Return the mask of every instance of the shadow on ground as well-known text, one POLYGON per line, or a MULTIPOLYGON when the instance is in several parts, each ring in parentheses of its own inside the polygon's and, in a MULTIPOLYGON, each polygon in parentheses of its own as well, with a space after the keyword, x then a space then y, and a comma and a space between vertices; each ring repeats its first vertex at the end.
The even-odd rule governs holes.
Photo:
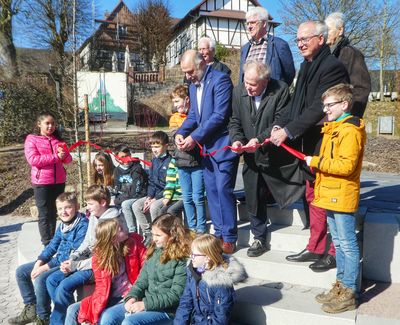
POLYGON ((24 191, 9 203, 5 205, 0 207, 0 216, 12 213, 17 208, 22 204, 24 203, 34 195, 32 190, 34 189, 30 188, 24 191))

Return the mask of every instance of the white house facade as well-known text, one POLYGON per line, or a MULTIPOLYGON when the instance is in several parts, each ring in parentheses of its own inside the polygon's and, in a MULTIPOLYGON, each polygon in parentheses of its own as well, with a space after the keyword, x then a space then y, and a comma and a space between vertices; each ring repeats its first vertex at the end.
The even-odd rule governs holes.
MULTIPOLYGON (((179 63, 180 57, 185 50, 196 48, 198 40, 203 36, 207 36, 214 39, 222 45, 228 48, 239 48, 248 42, 248 35, 246 31, 245 16, 246 12, 251 8, 256 6, 260 6, 259 2, 255 0, 203 0, 184 17, 173 26, 173 36, 166 50, 166 66, 171 67, 179 63)), ((270 16, 270 24, 272 28, 277 25, 270 16)))

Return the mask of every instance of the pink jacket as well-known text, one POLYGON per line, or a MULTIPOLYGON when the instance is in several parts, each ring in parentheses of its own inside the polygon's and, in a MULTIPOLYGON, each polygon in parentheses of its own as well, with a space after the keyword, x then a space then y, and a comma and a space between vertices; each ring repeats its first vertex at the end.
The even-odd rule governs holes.
POLYGON ((31 167, 31 180, 32 184, 40 185, 61 184, 66 182, 66 172, 63 165, 71 162, 73 157, 68 153, 62 162, 57 155, 57 145, 63 142, 54 137, 49 138, 45 136, 31 134, 26 137, 24 149, 26 158, 31 167))

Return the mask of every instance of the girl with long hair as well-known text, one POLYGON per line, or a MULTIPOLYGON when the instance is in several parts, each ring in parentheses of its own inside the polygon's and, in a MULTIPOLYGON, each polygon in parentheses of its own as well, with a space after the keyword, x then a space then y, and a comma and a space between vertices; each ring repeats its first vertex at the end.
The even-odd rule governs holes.
POLYGON ((111 156, 107 153, 101 151, 96 154, 92 163, 92 174, 91 176, 92 180, 92 184, 101 185, 112 188, 114 185, 114 181, 113 177, 114 167, 111 156))
POLYGON ((35 132, 27 136, 24 146, 25 156, 31 168, 31 181, 34 192, 36 206, 38 210, 39 220, 38 224, 42 244, 45 246, 49 243, 55 234, 57 213, 55 201, 59 194, 64 193, 66 178, 66 172, 63 164, 68 164, 73 160, 56 127, 56 118, 51 112, 45 112, 38 115, 35 124, 35 132))
POLYGON ((132 324, 172 324, 175 311, 178 306, 180 297, 183 292, 186 280, 186 274, 185 267, 187 259, 190 254, 190 235, 189 230, 185 229, 180 219, 170 214, 164 214, 155 219, 152 224, 152 242, 146 253, 146 261, 137 280, 124 300, 126 303, 117 305, 108 309, 108 318, 104 320, 104 324, 121 324, 125 325, 132 324))
POLYGON ((100 324, 109 324, 103 317, 108 308, 122 301, 135 282, 144 263, 146 249, 142 242, 142 237, 136 233, 128 234, 121 225, 117 218, 101 221, 96 228, 96 243, 93 250, 92 265, 95 281, 95 289, 92 295, 85 298, 80 302, 71 305, 68 309, 65 323, 70 325, 79 323, 100 324))

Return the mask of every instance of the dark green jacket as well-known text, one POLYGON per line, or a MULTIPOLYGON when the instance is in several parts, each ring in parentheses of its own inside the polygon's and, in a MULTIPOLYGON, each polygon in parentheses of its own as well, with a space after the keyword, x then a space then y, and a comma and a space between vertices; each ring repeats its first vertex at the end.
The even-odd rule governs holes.
POLYGON ((156 249, 150 259, 146 260, 137 280, 124 300, 126 301, 131 298, 134 298, 139 301, 142 300, 144 303, 146 311, 163 311, 169 313, 175 313, 177 308, 186 283, 186 265, 187 263, 185 259, 179 260, 171 260, 164 264, 160 264, 160 257, 163 249, 156 249))

